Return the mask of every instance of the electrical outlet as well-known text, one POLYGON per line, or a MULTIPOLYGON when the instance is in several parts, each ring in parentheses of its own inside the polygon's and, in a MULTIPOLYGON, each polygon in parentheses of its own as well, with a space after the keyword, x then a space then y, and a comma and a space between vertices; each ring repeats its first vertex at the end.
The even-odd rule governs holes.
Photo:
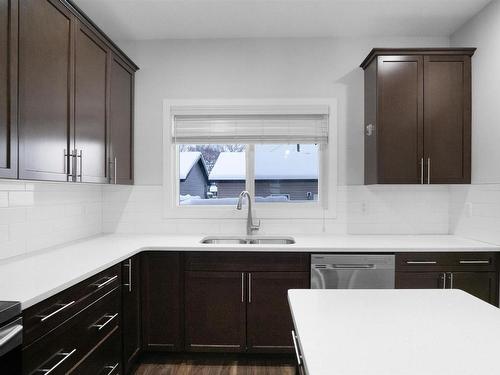
POLYGON ((361 206, 361 210, 362 214, 366 215, 368 212, 368 203, 366 201, 362 201, 361 206))

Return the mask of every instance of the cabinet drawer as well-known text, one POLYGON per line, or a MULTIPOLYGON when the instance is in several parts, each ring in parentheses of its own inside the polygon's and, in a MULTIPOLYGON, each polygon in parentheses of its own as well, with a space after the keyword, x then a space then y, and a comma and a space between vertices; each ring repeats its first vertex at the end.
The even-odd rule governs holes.
POLYGON ((489 252, 465 252, 461 253, 400 253, 396 254, 396 267, 399 272, 404 270, 413 271, 426 270, 433 271, 458 271, 462 270, 493 271, 497 270, 497 254, 489 252))
POLYGON ((88 279, 79 283, 72 287, 29 308, 23 312, 24 326, 24 345, 26 346, 30 344, 48 333, 110 291, 121 285, 121 270, 120 265, 116 265, 91 277, 88 279))
POLYGON ((70 319, 55 329, 48 335, 28 346, 23 348, 23 364, 24 374, 30 374, 43 373, 55 366, 53 374, 65 373, 76 365, 89 351, 114 330, 119 328, 121 300, 120 288, 115 288, 70 319))
POLYGON ((120 354, 120 331, 117 326, 115 329, 92 350, 89 354, 77 367, 70 371, 70 375, 86 375, 90 374, 103 375, 117 375, 121 373, 120 354))
POLYGON ((251 272, 266 271, 289 272, 296 271, 298 272, 303 271, 309 272, 310 263, 309 254, 303 253, 257 253, 235 252, 193 252, 187 254, 185 260, 185 269, 191 271, 247 271, 251 272))

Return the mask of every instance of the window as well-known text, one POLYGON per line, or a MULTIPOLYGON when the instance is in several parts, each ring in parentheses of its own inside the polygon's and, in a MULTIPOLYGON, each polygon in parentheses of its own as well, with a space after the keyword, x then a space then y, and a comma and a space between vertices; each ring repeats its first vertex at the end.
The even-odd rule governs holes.
POLYGON ((332 181, 336 186, 336 165, 332 165, 332 161, 336 161, 336 153, 329 153, 331 138, 331 115, 332 103, 321 99, 317 105, 285 105, 281 103, 277 105, 222 105, 210 103, 198 105, 201 101, 165 103, 166 113, 165 143, 171 151, 165 159, 171 179, 165 180, 168 212, 190 212, 194 216, 180 214, 181 217, 209 217, 211 211, 222 217, 232 217, 238 215, 233 209, 242 190, 248 190, 254 198, 260 213, 268 208, 270 217, 277 217, 279 210, 289 207, 286 217, 294 217, 293 212, 310 217, 325 217, 324 213, 331 210, 332 181))
POLYGON ((179 205, 235 205, 241 191, 247 190, 247 185, 253 185, 255 199, 257 203, 298 202, 318 201, 319 191, 318 187, 319 167, 319 146, 315 144, 263 144, 253 145, 231 144, 179 144, 177 148, 179 196, 179 205), (247 178, 246 150, 251 150, 254 155, 254 173, 252 181, 247 178))

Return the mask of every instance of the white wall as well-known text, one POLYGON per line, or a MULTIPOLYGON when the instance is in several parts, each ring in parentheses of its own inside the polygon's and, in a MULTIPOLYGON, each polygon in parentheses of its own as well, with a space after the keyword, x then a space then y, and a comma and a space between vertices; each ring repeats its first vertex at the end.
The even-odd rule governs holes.
POLYGON ((98 185, 67 183, 49 183, 29 181, 0 180, 0 260, 11 257, 19 256, 48 247, 102 233, 102 186, 98 185))
POLYGON ((122 43, 120 44, 141 68, 136 77, 135 158, 136 187, 104 187, 103 227, 105 232, 192 233, 232 233, 245 231, 244 221, 235 220, 164 220, 162 213, 162 99, 251 98, 287 98, 334 97, 338 99, 339 115, 339 193, 337 199, 338 215, 335 220, 263 220, 261 233, 412 233, 448 233, 448 188, 415 186, 385 187, 351 186, 363 184, 363 113, 364 109, 363 72, 358 66, 372 47, 432 47, 449 45, 449 38, 418 38, 344 39, 257 39, 225 40, 177 40, 122 43))
POLYGON ((500 183, 500 107, 499 103, 500 97, 500 72, 499 68, 500 56, 500 1, 495 0, 486 7, 478 14, 451 36, 451 46, 468 46, 478 48, 472 59, 472 184, 495 183, 500 183))
POLYGON ((498 68, 500 59, 500 1, 494 0, 478 14, 451 36, 451 45, 478 47, 472 61, 472 186, 456 186, 451 189, 450 220, 450 231, 456 234, 493 243, 500 244, 500 115, 500 72, 498 68))

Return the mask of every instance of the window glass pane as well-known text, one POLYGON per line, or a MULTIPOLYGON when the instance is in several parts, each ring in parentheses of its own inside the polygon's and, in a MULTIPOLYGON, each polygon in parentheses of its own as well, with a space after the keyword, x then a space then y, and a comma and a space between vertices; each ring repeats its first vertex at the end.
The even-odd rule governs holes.
POLYGON ((318 201, 319 151, 319 146, 315 144, 261 144, 255 146, 255 188, 256 202, 281 202, 318 201))
POLYGON ((237 144, 183 144, 178 146, 179 176, 179 205, 236 205, 239 193, 245 189, 246 178, 245 145, 237 144))

